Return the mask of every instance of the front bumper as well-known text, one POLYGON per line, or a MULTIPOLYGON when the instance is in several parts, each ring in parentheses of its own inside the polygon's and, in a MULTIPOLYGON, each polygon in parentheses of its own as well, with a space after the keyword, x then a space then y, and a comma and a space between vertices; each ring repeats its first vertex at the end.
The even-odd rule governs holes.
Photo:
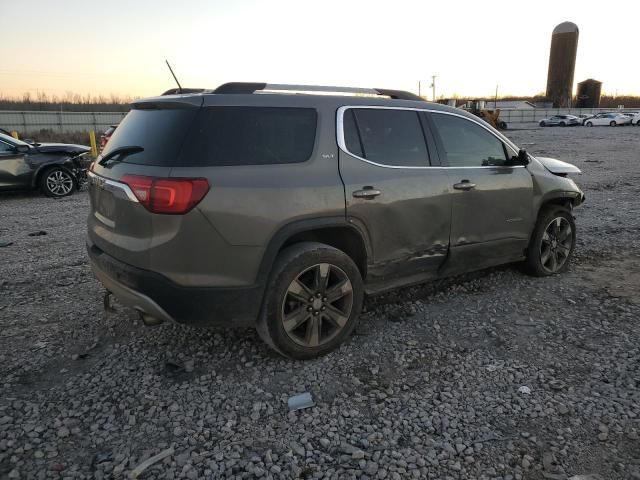
POLYGON ((138 311, 159 319, 197 326, 247 327, 255 325, 261 306, 264 289, 263 285, 239 288, 205 287, 185 287, 177 284, 160 274, 128 265, 107 254, 97 247, 88 243, 87 248, 91 266, 97 278, 121 303, 138 311))

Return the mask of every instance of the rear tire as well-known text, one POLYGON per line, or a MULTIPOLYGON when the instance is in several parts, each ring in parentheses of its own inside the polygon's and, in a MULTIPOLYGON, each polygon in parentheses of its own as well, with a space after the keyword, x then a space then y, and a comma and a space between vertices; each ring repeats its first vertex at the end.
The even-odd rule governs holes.
POLYGON ((615 127, 617 125, 616 121, 611 121, 609 125, 612 127, 615 127))
POLYGON ((527 251, 527 258, 525 263, 526 271, 531 275, 540 277, 552 275, 566 271, 574 250, 576 241, 576 227, 571 211, 556 206, 543 209, 539 215, 527 251))
POLYGON ((51 167, 44 171, 40 177, 39 181, 39 185, 44 194, 50 197, 57 198, 61 198, 72 194, 77 186, 76 181, 72 175, 65 169, 58 167, 51 167))
POLYGON ((275 351, 288 358, 304 360, 324 355, 340 346, 351 334, 356 327, 364 296, 363 282, 358 268, 350 257, 340 250, 321 243, 303 242, 287 248, 278 255, 270 278, 263 309, 257 323, 258 335, 275 351))
POLYGON ((560 125, 562 127, 566 127, 566 123, 565 122, 561 122, 560 125))

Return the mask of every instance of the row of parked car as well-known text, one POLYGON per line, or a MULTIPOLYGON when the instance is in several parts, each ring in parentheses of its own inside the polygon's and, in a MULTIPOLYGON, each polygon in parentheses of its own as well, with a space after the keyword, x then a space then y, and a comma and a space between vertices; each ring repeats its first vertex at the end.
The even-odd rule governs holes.
POLYGON ((595 126, 610 126, 612 127, 626 125, 633 125, 640 126, 640 112, 605 112, 607 113, 589 114, 581 114, 577 116, 571 115, 555 115, 549 118, 544 119, 539 122, 540 127, 561 126, 577 126, 581 125, 590 127, 595 126))

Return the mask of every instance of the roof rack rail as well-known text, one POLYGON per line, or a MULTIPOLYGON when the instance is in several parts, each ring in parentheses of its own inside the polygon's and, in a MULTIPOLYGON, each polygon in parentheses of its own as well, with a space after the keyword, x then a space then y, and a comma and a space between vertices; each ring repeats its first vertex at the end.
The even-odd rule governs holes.
POLYGON ((412 93, 406 91, 377 88, 367 88, 347 87, 325 86, 297 85, 291 85, 242 82, 229 82, 218 87, 211 93, 218 94, 252 94, 258 91, 276 91, 309 92, 325 92, 350 93, 387 96, 392 99, 425 101, 424 99, 412 93))

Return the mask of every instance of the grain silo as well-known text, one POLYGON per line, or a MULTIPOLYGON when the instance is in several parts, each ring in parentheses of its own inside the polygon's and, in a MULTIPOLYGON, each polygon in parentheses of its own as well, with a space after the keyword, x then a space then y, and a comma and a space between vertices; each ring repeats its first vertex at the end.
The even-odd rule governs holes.
POLYGON ((598 108, 600 101, 602 82, 592 79, 588 79, 579 83, 577 88, 576 103, 576 108, 598 108))
POLYGON ((573 83, 579 32, 578 26, 571 22, 563 22, 555 27, 552 34, 546 95, 547 99, 553 103, 554 107, 565 107, 570 106, 572 97, 573 83))

